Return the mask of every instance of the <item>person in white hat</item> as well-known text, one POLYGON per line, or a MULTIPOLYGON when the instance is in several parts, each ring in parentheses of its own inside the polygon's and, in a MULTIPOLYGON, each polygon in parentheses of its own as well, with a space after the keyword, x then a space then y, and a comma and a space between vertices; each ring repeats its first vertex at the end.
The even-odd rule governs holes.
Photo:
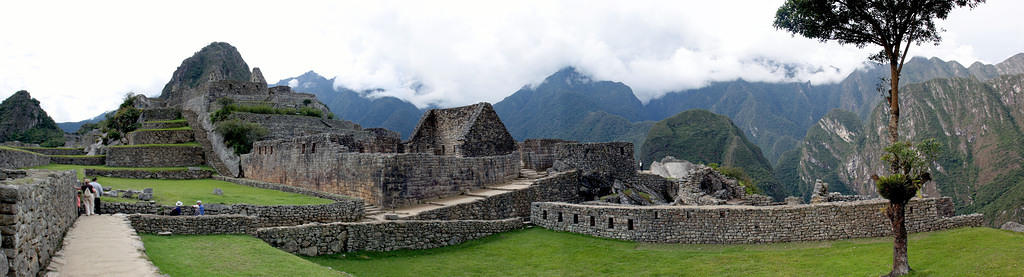
POLYGON ((205 213, 205 208, 203 205, 201 200, 197 200, 197 201, 196 205, 192 206, 196 208, 195 213, 195 215, 199 216, 200 215, 204 215, 205 213))
POLYGON ((175 203, 175 207, 170 213, 171 216, 176 216, 181 215, 181 209, 183 204, 180 200, 175 203))

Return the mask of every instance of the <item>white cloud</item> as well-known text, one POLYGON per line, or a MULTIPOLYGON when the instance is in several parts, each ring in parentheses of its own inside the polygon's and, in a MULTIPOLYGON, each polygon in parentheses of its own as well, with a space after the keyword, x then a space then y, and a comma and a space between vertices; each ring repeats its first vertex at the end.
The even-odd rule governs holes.
MULTIPOLYGON (((0 10, 0 56, 0 98, 20 89, 29 90, 58 122, 85 119, 116 107, 125 91, 138 91, 154 97, 182 60, 213 40, 235 44, 251 67, 259 65, 270 82, 314 70, 329 77, 337 76, 336 84, 356 89, 384 88, 378 95, 398 96, 421 106, 433 103, 448 106, 484 101, 497 102, 526 84, 535 84, 563 66, 574 66, 598 79, 621 81, 631 86, 643 101, 671 91, 699 87, 709 82, 741 78, 752 81, 804 80, 818 83, 838 80, 859 66, 872 50, 836 45, 792 36, 771 27, 775 10, 783 1, 739 1, 407 1, 330 1, 275 3, 213 1, 141 2, 137 1, 42 3, 36 1, 2 2, 0 10), (765 64, 765 60, 801 66, 796 78, 787 78, 784 72, 765 64)), ((1017 1, 992 1, 973 11, 955 11, 943 25, 948 31, 941 46, 922 46, 911 54, 960 60, 966 64, 974 61, 997 62, 1024 49, 1017 13, 1024 4, 1017 1)))

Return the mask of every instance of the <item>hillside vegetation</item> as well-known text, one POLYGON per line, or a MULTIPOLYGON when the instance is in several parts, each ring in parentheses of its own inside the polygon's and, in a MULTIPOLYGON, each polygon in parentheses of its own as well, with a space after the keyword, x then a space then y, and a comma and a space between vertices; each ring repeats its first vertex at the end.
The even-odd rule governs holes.
POLYGON ((9 141, 20 141, 25 143, 36 144, 49 147, 56 147, 64 145, 64 133, 57 125, 54 121, 41 107, 39 101, 35 99, 26 91, 22 90, 17 92, 0 103, 0 142, 9 141))

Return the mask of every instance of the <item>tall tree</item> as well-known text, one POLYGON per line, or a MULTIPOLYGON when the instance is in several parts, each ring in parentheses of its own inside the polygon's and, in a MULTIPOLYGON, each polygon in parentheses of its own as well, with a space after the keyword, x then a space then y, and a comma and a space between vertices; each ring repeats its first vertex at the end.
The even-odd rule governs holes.
MULTIPOLYGON (((798 35, 823 41, 835 41, 841 44, 851 44, 860 48, 870 45, 881 46, 881 50, 870 57, 871 60, 890 64, 889 88, 884 96, 888 104, 889 118, 888 128, 889 141, 893 146, 899 142, 898 126, 900 113, 899 98, 899 87, 900 75, 911 44, 936 43, 941 41, 940 30, 935 25, 935 19, 945 19, 954 8, 965 7, 974 8, 986 0, 788 0, 777 10, 774 26, 798 35)), ((906 231, 904 225, 904 201, 887 197, 890 201, 888 214, 893 227, 894 243, 894 264, 889 276, 899 276, 908 273, 910 269, 906 254, 906 231)), ((892 181, 877 182, 881 194, 884 185, 896 186, 904 183, 892 181)), ((890 177, 902 174, 893 167, 890 177)), ((885 190, 902 190, 894 187, 885 190)))

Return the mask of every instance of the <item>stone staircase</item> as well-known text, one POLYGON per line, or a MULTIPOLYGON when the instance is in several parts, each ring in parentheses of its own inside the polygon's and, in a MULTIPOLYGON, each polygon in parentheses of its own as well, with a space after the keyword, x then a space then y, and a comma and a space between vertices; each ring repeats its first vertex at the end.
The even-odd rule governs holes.
POLYGON ((185 120, 180 119, 180 110, 162 108, 143 110, 141 118, 144 121, 140 129, 127 134, 129 145, 110 146, 107 151, 106 165, 114 167, 175 167, 198 166, 206 163, 203 150, 194 137, 193 131, 185 120))
POLYGON ((476 202, 487 198, 528 188, 532 186, 537 180, 548 176, 547 172, 539 172, 529 169, 521 169, 518 178, 507 183, 483 187, 484 188, 468 190, 460 195, 446 197, 420 204, 400 207, 390 210, 384 210, 379 207, 372 205, 365 205, 365 221, 395 220, 406 219, 417 215, 424 212, 451 206, 476 202))

